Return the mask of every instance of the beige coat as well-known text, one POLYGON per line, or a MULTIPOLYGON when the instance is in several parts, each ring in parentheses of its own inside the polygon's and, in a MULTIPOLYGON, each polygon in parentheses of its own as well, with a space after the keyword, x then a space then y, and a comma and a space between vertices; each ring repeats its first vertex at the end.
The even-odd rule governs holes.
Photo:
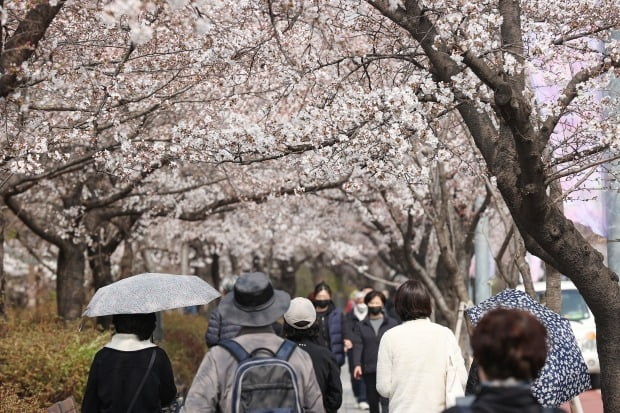
POLYGON ((462 395, 468 377, 461 351, 454 335, 450 329, 436 324, 426 318, 406 322, 385 332, 380 343, 378 356, 376 384, 377 390, 383 397, 389 398, 389 413, 423 412, 428 413, 439 413, 454 403, 454 398, 462 395))
MULTIPOLYGON (((187 396, 182 413, 217 412, 219 404, 222 413, 230 413, 232 405, 231 397, 233 381, 237 363, 233 356, 224 348, 217 346, 211 349, 205 356, 197 372, 187 396)), ((298 385, 301 393, 301 402, 305 412, 315 413, 324 412, 321 392, 315 376, 310 356, 298 347, 293 353, 288 361, 296 369, 298 385)), ((244 328, 235 340, 251 353, 256 348, 264 347, 276 352, 282 343, 283 339, 275 335, 270 327, 265 328, 244 328)))

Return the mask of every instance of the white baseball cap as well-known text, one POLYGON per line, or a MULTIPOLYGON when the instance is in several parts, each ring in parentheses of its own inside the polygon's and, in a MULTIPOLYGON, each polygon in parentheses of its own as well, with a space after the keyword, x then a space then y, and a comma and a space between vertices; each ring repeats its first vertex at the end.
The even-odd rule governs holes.
POLYGON ((316 320, 316 311, 314 305, 309 299, 302 297, 296 297, 290 301, 290 307, 284 315, 285 322, 294 328, 302 330, 310 328, 316 320))

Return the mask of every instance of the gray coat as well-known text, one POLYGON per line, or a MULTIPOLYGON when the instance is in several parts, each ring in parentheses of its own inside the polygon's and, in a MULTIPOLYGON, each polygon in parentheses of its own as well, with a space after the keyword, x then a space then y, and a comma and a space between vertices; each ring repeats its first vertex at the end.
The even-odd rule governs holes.
MULTIPOLYGON (((205 356, 198 370, 188 393, 182 412, 186 413, 215 412, 230 413, 232 405, 231 396, 234 376, 237 364, 233 356, 225 349, 219 346, 214 346, 205 356)), ((309 355, 301 349, 295 349, 288 362, 296 369, 298 384, 301 394, 301 402, 305 412, 312 413, 324 412, 321 392, 314 373, 312 362, 309 355)), ((238 336, 234 340, 243 346, 246 351, 251 352, 255 349, 262 347, 277 351, 284 339, 276 336, 270 326, 259 328, 242 328, 238 336)))

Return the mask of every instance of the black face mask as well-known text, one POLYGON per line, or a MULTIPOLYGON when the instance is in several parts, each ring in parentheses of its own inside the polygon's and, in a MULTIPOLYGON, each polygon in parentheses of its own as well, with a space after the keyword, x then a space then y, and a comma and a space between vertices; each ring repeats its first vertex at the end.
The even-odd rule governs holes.
POLYGON ((330 300, 315 300, 315 306, 318 308, 324 308, 329 306, 330 302, 330 300))
POLYGON ((368 309, 369 313, 373 315, 377 315, 381 313, 383 309, 383 307, 381 306, 374 306, 372 307, 368 307, 368 309))

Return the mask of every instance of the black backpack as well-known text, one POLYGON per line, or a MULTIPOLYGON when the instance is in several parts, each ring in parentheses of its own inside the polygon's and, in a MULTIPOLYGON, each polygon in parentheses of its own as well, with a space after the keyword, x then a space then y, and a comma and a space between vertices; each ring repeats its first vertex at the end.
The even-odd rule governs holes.
POLYGON ((267 348, 258 348, 249 353, 238 343, 233 340, 225 340, 218 343, 234 356, 238 363, 234 378, 231 398, 232 406, 231 413, 303 413, 297 381, 296 369, 287 361, 297 346, 293 341, 285 340, 275 354, 267 348), (271 355, 258 355, 265 352, 271 355))

